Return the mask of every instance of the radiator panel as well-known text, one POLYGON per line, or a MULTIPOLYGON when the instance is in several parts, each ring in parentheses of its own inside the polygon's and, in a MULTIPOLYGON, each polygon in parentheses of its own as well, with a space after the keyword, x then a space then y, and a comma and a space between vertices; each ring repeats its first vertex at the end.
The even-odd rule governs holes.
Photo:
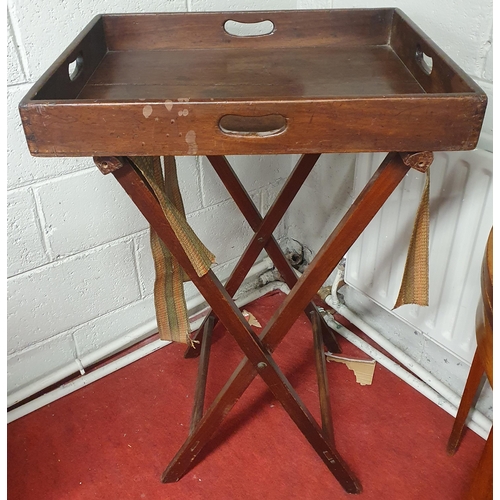
MULTIPOLYGON (((392 310, 398 294, 415 216, 424 183, 424 174, 411 170, 358 240, 347 254, 345 279, 346 283, 367 295, 374 301, 464 361, 471 362, 475 348, 475 312, 480 299, 480 270, 487 237, 493 222, 492 191, 492 154, 481 149, 467 152, 437 152, 431 168, 430 203, 430 276, 429 307, 406 305, 392 310)), ((380 153, 358 155, 354 187, 356 194, 362 189, 385 155, 380 153)))

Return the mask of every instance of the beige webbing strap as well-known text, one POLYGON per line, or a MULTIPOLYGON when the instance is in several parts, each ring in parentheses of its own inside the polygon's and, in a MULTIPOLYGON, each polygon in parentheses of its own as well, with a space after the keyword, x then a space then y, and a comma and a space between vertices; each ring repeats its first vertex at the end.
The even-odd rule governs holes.
MULTIPOLYGON (((164 164, 165 175, 163 175, 160 157, 130 157, 131 162, 142 174, 152 189, 159 202, 165 216, 179 241, 189 258, 198 276, 202 276, 207 273, 215 259, 214 255, 204 246, 187 222, 184 208, 178 184, 175 157, 164 157, 164 164)), ((188 277, 155 231, 151 228, 150 239, 156 274, 154 289, 154 299, 160 339, 187 343, 190 331, 183 286, 183 281, 188 281, 188 277)))
POLYGON ((430 174, 427 168, 424 188, 419 206, 416 215, 404 270, 401 287, 395 304, 394 309, 405 304, 414 304, 424 306, 429 305, 429 206, 430 174))

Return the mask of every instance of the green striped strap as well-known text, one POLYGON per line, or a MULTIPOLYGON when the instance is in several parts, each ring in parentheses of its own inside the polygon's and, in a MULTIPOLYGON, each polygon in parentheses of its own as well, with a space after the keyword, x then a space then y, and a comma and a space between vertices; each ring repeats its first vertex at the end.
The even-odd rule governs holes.
MULTIPOLYGON (((164 157, 164 174, 163 174, 160 157, 128 157, 134 166, 138 169, 153 191, 158 200, 166 219, 172 228, 179 242, 189 258, 194 269, 199 277, 205 275, 215 261, 215 257, 202 243, 187 222, 183 203, 178 183, 177 171, 174 157, 164 157)), ((183 282, 190 280, 184 271, 152 227, 150 233, 151 246, 155 268, 154 299, 160 339, 184 343, 188 342, 190 330, 184 293, 183 282)))

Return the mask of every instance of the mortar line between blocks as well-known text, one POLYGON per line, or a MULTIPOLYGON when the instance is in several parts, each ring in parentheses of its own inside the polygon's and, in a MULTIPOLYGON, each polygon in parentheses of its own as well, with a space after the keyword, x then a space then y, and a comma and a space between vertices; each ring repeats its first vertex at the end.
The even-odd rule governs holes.
POLYGON ((42 205, 39 194, 36 190, 30 187, 28 190, 32 195, 35 203, 35 207, 37 215, 35 223, 42 237, 42 243, 45 253, 49 259, 49 262, 53 262, 55 259, 54 252, 51 246, 50 239, 48 235, 48 231, 46 219, 43 210, 42 205))
POLYGON ((488 38, 481 43, 479 60, 481 61, 480 78, 483 79, 486 68, 487 61, 489 52, 493 50, 493 19, 490 19, 490 23, 488 33, 488 38))
MULTIPOLYGON (((84 356, 89 353, 83 352, 81 348, 79 348, 76 336, 82 328, 84 328, 94 322, 101 319, 105 319, 117 313, 120 314, 124 313, 126 310, 131 308, 149 299, 154 301, 153 294, 148 294, 144 296, 144 297, 113 310, 109 311, 83 323, 71 329, 71 334, 76 346, 76 351, 78 358, 84 356)), ((150 321, 156 320, 156 316, 154 312, 153 313, 149 320, 142 321, 142 324, 146 324, 150 321)), ((122 334, 127 335, 137 327, 133 328, 128 330, 122 334)), ((115 339, 119 338, 118 336, 113 338, 115 339)))
MULTIPOLYGON (((11 358, 37 348, 55 339, 57 339, 66 335, 71 336, 74 340, 74 336, 78 331, 78 330, 102 318, 106 318, 117 312, 122 312, 129 308, 130 308, 139 303, 153 297, 153 295, 149 294, 142 298, 134 300, 115 309, 106 312, 75 326, 69 328, 61 332, 56 333, 48 338, 38 340, 19 349, 7 353, 7 359, 11 359, 11 358)), ((155 319, 153 315, 150 319, 155 319)))
POLYGON ((29 69, 29 64, 27 56, 25 50, 21 49, 22 39, 21 33, 17 23, 17 20, 13 14, 12 16, 12 11, 16 12, 13 8, 11 0, 7 0, 7 18, 9 26, 12 32, 14 44, 14 48, 18 57, 23 75, 27 82, 31 81, 31 73, 29 69))
POLYGON ((63 337, 65 336, 72 337, 72 332, 73 328, 72 329, 66 330, 55 334, 47 338, 36 341, 11 352, 7 351, 7 360, 9 360, 16 356, 21 355, 32 350, 37 349, 48 343, 63 337))
POLYGON ((28 188, 38 188, 51 183, 65 180, 72 177, 76 177, 83 174, 88 173, 92 170, 94 170, 94 167, 88 167, 75 171, 69 172, 51 177, 46 178, 42 179, 38 179, 30 183, 22 184, 8 189, 8 192, 11 193, 28 188))
POLYGON ((28 81, 23 81, 25 82, 21 82, 11 83, 6 85, 7 89, 13 89, 17 87, 21 87, 19 88, 25 87, 26 90, 25 91, 26 93, 31 89, 33 85, 32 83, 28 81))
MULTIPOLYGON (((231 205, 237 207, 236 203, 233 198, 228 195, 228 197, 224 199, 212 204, 207 206, 203 206, 203 207, 197 210, 190 212, 186 214, 188 221, 192 217, 198 214, 208 213, 210 211, 219 207, 223 205, 231 205)), ((261 189, 266 189, 264 188, 258 188, 248 192, 248 193, 254 202, 254 196, 259 193, 261 189)), ((258 210, 260 205, 261 204, 256 204, 258 210)), ((243 217, 242 213, 240 217, 243 217)))
POLYGON ((132 239, 132 243, 133 247, 132 249, 133 253, 134 268, 136 276, 139 289, 139 294, 142 300, 146 295, 144 280, 141 271, 139 260, 139 244, 135 235, 132 239))
POLYGON ((202 176, 202 161, 201 156, 196 156, 195 158, 195 162, 197 173, 197 185, 198 191, 201 201, 202 206, 204 206, 204 198, 203 189, 202 176))
MULTIPOLYGON (((206 202, 206 198, 205 193, 203 187, 205 184, 205 176, 204 169, 202 165, 202 160, 201 156, 197 156, 196 158, 196 162, 199 174, 199 186, 201 198, 202 207, 207 208, 206 202)), ((191 213, 195 213, 197 212, 193 212, 191 213)))
MULTIPOLYGON (((40 346, 65 335, 71 335, 71 336, 75 343, 77 356, 81 355, 78 350, 78 346, 75 339, 75 335, 78 331, 78 330, 87 326, 99 319, 104 319, 111 316, 113 314, 122 312, 147 300, 154 299, 153 293, 149 293, 128 303, 106 312, 87 320, 82 323, 55 334, 45 339, 39 340, 7 354, 7 359, 11 359, 11 358, 24 353, 30 350, 38 348, 40 346)), ((226 279, 240 258, 237 257, 217 265, 223 270, 222 274, 227 276, 221 276, 222 280, 226 279)), ((154 314, 150 319, 155 319, 154 314)), ((218 269, 216 274, 222 270, 218 269)))
POLYGON ((92 254, 97 252, 104 248, 129 241, 135 237, 146 233, 149 229, 145 229, 134 233, 123 236, 114 240, 102 243, 94 247, 88 248, 69 255, 66 255, 55 258, 50 262, 41 265, 36 267, 8 277, 9 279, 36 272, 43 272, 43 268, 53 267, 61 264, 66 261, 74 260, 82 257, 88 254, 92 254))

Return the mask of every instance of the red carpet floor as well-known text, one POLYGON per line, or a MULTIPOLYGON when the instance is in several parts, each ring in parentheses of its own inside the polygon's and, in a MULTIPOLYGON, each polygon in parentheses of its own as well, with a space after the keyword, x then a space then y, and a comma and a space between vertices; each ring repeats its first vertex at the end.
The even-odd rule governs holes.
MULTIPOLYGON (((184 346, 172 344, 137 362, 8 425, 8 500, 183 499, 314 499, 355 498, 345 493, 261 380, 257 378, 227 417, 223 425, 188 473, 176 484, 162 484, 158 478, 187 436, 198 360, 183 359, 184 346)), ((342 364, 328 363, 328 372, 337 449, 363 485, 360 500, 457 500, 462 498, 484 445, 480 437, 468 430, 456 455, 449 457, 445 450, 453 418, 378 364, 372 386, 361 386, 355 382, 354 374, 342 364)), ((276 352, 276 360, 314 415, 319 418, 310 324, 302 314, 276 352)), ((207 397, 210 402, 243 356, 234 341, 219 324, 214 333, 207 397)), ((285 295, 276 291, 245 307, 264 325, 285 295)), ((361 354, 356 348, 340 338, 345 354, 361 354)))

